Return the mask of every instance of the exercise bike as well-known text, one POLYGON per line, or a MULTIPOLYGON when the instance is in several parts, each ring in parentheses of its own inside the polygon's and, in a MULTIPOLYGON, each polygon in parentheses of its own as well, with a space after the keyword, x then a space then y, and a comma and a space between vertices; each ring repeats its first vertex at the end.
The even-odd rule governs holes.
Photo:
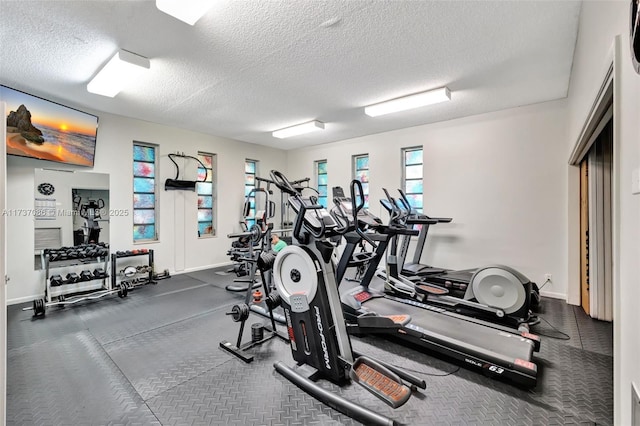
POLYGON ((320 401, 367 425, 384 425, 395 424, 392 420, 324 389, 313 381, 323 378, 339 385, 352 381, 356 382, 395 409, 408 401, 411 395, 411 387, 427 388, 424 381, 399 369, 368 357, 359 356, 353 352, 347 331, 331 261, 334 247, 328 239, 339 234, 340 228, 331 215, 312 198, 304 198, 280 172, 272 170, 271 175, 279 189, 289 195, 289 203, 296 215, 293 236, 297 245, 290 245, 281 250, 276 258, 273 269, 274 280, 284 310, 292 354, 297 366, 292 368, 281 362, 274 363, 274 368, 287 379, 320 401))

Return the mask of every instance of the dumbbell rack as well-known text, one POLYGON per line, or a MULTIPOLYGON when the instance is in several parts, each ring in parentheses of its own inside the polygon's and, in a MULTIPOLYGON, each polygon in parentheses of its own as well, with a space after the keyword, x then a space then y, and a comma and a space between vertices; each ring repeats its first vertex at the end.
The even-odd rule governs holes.
POLYGON ((112 287, 107 273, 109 261, 108 246, 82 245, 70 249, 90 247, 101 248, 101 253, 81 258, 70 258, 59 260, 52 260, 56 253, 60 253, 64 249, 45 249, 42 254, 45 276, 44 297, 40 299, 35 299, 32 306, 23 310, 34 309, 34 316, 44 316, 47 307, 69 305, 85 300, 94 300, 115 293, 122 297, 126 297, 126 289, 112 287), (56 269, 67 268, 74 270, 79 266, 97 265, 102 264, 103 273, 99 276, 73 282, 67 281, 55 286, 51 286, 51 271, 56 269), (92 281, 101 281, 100 288, 88 288, 82 285, 92 281))
POLYGON ((142 249, 144 250, 111 253, 111 284, 112 288, 121 287, 126 290, 130 290, 136 287, 150 283, 155 284, 157 283, 154 278, 154 254, 152 249, 142 249), (118 259, 136 257, 138 256, 148 256, 148 261, 146 265, 146 271, 141 273, 135 274, 139 277, 134 276, 118 281, 118 259))

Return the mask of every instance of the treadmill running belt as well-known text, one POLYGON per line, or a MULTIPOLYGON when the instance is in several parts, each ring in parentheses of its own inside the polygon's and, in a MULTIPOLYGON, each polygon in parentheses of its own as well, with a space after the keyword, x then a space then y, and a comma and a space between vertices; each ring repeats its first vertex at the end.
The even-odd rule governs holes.
POLYGON ((518 335, 496 330, 477 324, 447 316, 440 313, 401 303, 382 298, 376 298, 366 302, 364 307, 382 316, 405 314, 410 315, 412 319, 410 324, 419 328, 431 338, 461 348, 488 355, 497 360, 502 360, 509 363, 516 359, 521 359, 527 361, 531 360, 534 348, 532 343, 518 335))

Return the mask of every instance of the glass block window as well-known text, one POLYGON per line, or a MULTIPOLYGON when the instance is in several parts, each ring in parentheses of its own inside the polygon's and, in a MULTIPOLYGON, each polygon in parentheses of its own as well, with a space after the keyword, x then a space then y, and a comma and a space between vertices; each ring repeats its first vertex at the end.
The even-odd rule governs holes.
POLYGON ((411 148, 403 148, 402 152, 403 164, 403 182, 402 186, 412 207, 419 212, 423 211, 423 147, 413 147, 411 148))
POLYGON ((245 219, 248 228, 255 224, 255 196, 248 197, 252 192, 255 188, 255 178, 257 174, 258 170, 258 161, 254 160, 246 159, 245 162, 245 198, 250 204, 250 210, 249 214, 245 219))
POLYGON ((328 183, 327 168, 327 160, 319 160, 315 162, 315 167, 317 188, 319 193, 318 198, 318 203, 324 207, 328 209, 327 200, 328 183))
POLYGON ((198 183, 196 184, 197 200, 198 238, 215 236, 214 198, 215 168, 216 158, 215 154, 198 152, 198 158, 206 168, 198 165, 198 183))
POLYGON ((364 207, 367 208, 369 207, 369 154, 364 154, 362 155, 357 155, 353 156, 353 179, 359 180, 362 184, 363 189, 363 193, 365 201, 364 207))
POLYGON ((134 142, 133 145, 133 238, 134 242, 140 241, 157 240, 158 233, 156 211, 157 198, 156 189, 156 146, 134 142))

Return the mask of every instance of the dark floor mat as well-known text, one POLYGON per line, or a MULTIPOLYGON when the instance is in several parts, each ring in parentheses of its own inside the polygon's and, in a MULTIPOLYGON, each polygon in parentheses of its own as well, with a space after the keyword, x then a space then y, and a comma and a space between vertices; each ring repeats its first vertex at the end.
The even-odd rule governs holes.
MULTIPOLYGON (((32 313, 13 306, 8 308, 7 418, 10 425, 76 425, 185 425, 190 424, 277 425, 353 425, 357 422, 313 399, 274 371, 273 363, 279 360, 294 365, 288 345, 277 338, 248 351, 256 356, 249 365, 218 348, 220 340, 235 342, 239 328, 225 313, 245 295, 226 291, 224 287, 233 281, 235 274, 219 275, 219 269, 179 275, 152 285, 140 286, 126 298, 110 297, 68 308, 48 310, 45 318, 32 320, 32 313)), ((428 389, 419 392, 403 407, 393 410, 360 387, 353 384, 340 388, 325 381, 320 382, 322 387, 405 424, 462 425, 498 424, 503 425, 594 424, 613 424, 612 324, 593 320, 581 311, 558 300, 544 299, 540 315, 549 322, 542 321, 533 331, 543 335, 541 351, 535 358, 540 370, 538 386, 531 391, 489 378, 446 360, 376 337, 354 337, 351 342, 355 350, 409 370, 426 379, 428 389), (571 340, 555 339, 547 336, 561 337, 565 332, 571 340)), ((250 339, 250 324, 267 320, 252 314, 245 328, 244 343, 250 339)))
POLYGON ((37 342, 42 342, 48 340, 57 339, 68 334, 74 334, 87 328, 82 320, 72 308, 48 308, 45 317, 34 317, 32 310, 23 311, 22 307, 32 305, 29 304, 25 305, 16 305, 8 307, 7 314, 7 323, 12 325, 7 327, 7 351, 37 342))
POLYGON ((572 306, 578 324, 580 337, 582 344, 582 348, 589 351, 599 353, 604 355, 613 356, 613 323, 604 321, 594 320, 587 315, 581 307, 572 306))
POLYGON ((101 306, 91 310, 80 310, 79 314, 93 334, 102 344, 106 344, 121 339, 152 330, 211 311, 221 306, 236 301, 235 297, 224 291, 209 285, 201 286, 197 285, 177 292, 157 293, 145 298, 141 293, 143 289, 126 298, 129 305, 125 304, 101 306))
POLYGON ((220 364, 230 359, 230 355, 218 349, 218 341, 209 337, 222 335, 231 325, 225 317, 226 307, 222 306, 215 311, 162 327, 105 345, 105 350, 117 364, 144 400, 146 400, 210 370, 220 364))
POLYGON ((42 341, 8 351, 7 388, 7 424, 42 425, 102 425, 131 413, 137 412, 144 404, 143 400, 120 371, 119 367, 112 361, 97 341, 86 330, 57 337, 54 341, 42 341))

